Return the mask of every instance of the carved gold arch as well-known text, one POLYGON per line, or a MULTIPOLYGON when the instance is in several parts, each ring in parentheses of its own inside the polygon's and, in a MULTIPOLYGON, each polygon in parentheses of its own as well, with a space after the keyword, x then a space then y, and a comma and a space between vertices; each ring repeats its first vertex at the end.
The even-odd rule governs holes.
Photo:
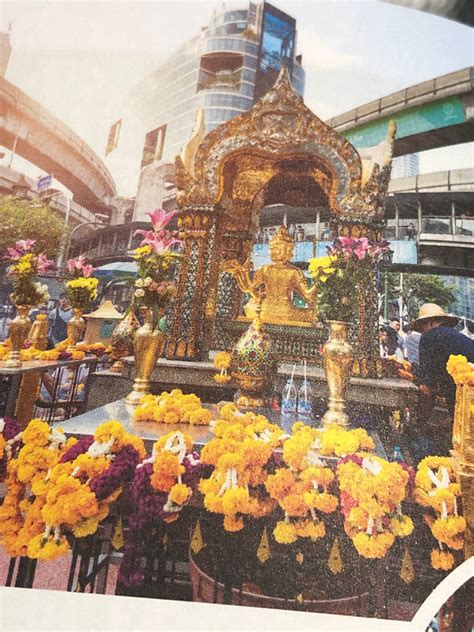
POLYGON ((264 160, 274 162, 286 159, 314 159, 313 178, 321 183, 330 174, 330 189, 328 198, 331 211, 337 215, 341 201, 360 189, 362 178, 362 163, 358 152, 345 138, 327 125, 305 106, 301 98, 291 87, 287 70, 283 68, 275 85, 253 109, 233 119, 207 134, 198 146, 195 154, 186 165, 179 156, 175 162, 178 193, 177 200, 180 207, 200 205, 216 206, 221 204, 225 193, 225 165, 244 156, 253 164, 255 172, 259 161, 264 160), (317 166, 323 166, 322 172, 317 166))

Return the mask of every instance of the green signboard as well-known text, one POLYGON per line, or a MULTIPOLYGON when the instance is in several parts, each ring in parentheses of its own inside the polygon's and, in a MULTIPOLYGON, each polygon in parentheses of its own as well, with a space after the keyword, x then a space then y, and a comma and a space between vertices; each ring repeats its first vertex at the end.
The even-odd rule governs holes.
POLYGON ((433 103, 417 106, 402 112, 391 115, 370 123, 365 124, 341 133, 356 147, 370 147, 378 144, 386 137, 389 120, 395 119, 397 126, 397 138, 402 138, 424 132, 463 123, 467 121, 461 101, 458 97, 454 96, 433 103))

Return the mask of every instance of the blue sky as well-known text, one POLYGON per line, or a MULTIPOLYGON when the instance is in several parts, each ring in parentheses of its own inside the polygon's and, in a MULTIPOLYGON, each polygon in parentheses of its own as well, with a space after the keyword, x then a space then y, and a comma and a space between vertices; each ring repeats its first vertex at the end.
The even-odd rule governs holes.
MULTIPOLYGON (((13 22, 12 39, 13 51, 6 77, 71 126, 102 156, 115 105, 124 97, 129 87, 145 75, 208 22, 214 9, 221 9, 222 3, 178 0, 171 2, 51 2, 3 1, 0 11, 3 29, 13 22)), ((308 106, 324 119, 411 85, 473 64, 473 34, 468 27, 436 16, 373 0, 357 1, 275 0, 274 5, 296 18, 298 31, 297 52, 302 53, 307 76, 305 100, 308 106)), ((422 171, 473 164, 473 144, 453 148, 449 151, 438 150, 422 155, 422 171)), ((233 8, 237 3, 227 3, 226 8, 233 8)))

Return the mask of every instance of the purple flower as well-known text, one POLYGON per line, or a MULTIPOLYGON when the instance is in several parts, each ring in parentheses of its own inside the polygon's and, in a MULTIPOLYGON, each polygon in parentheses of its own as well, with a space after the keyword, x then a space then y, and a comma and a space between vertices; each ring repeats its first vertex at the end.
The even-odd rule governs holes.
POLYGON ((117 454, 108 469, 100 475, 90 481, 89 486, 96 496, 99 501, 105 500, 108 497, 120 486, 132 480, 136 467, 140 460, 137 450, 132 445, 125 445, 117 454))
POLYGON ((93 436, 87 435, 81 439, 75 444, 68 449, 62 457, 60 462, 63 463, 73 461, 81 454, 85 453, 87 451, 94 441, 93 436))

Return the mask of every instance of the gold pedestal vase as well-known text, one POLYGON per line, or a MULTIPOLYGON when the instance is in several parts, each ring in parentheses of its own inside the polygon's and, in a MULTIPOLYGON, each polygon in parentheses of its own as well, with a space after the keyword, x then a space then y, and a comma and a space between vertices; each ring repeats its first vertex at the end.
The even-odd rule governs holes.
POLYGON ((265 332, 260 319, 261 307, 259 303, 257 307, 257 313, 255 318, 248 329, 238 341, 233 349, 231 359, 231 376, 236 382, 239 388, 234 400, 237 406, 245 408, 255 408, 264 407, 267 403, 264 394, 265 387, 271 382, 275 367, 275 359, 272 341, 269 335, 265 332))
POLYGON ((37 349, 42 351, 47 349, 48 337, 48 333, 49 323, 45 315, 37 315, 35 320, 31 326, 28 337, 32 345, 37 349))
POLYGON ((21 366, 20 351, 28 337, 31 326, 31 320, 27 317, 32 306, 28 305, 17 305, 16 308, 17 312, 15 318, 10 322, 9 336, 12 345, 12 349, 9 354, 5 364, 6 367, 11 368, 16 368, 21 366))
POLYGON ((69 343, 67 350, 68 352, 72 352, 76 344, 81 341, 85 333, 86 323, 82 315, 83 314, 83 310, 79 308, 73 308, 73 317, 68 321, 67 326, 67 336, 69 343))
POLYGON ((153 317, 152 310, 147 307, 142 307, 141 310, 144 317, 144 324, 136 330, 134 340, 134 351, 136 375, 132 390, 125 400, 128 405, 138 405, 144 395, 148 394, 150 390, 150 378, 159 356, 162 350, 165 336, 163 332, 159 330, 159 325, 153 330, 153 317))
POLYGON ((353 349, 348 341, 348 337, 351 324, 343 321, 332 320, 327 322, 330 328, 330 335, 328 341, 324 344, 323 351, 323 365, 328 385, 329 395, 328 409, 321 420, 324 425, 335 423, 344 426, 349 425, 349 418, 345 411, 345 394, 351 375, 354 356, 353 349))

